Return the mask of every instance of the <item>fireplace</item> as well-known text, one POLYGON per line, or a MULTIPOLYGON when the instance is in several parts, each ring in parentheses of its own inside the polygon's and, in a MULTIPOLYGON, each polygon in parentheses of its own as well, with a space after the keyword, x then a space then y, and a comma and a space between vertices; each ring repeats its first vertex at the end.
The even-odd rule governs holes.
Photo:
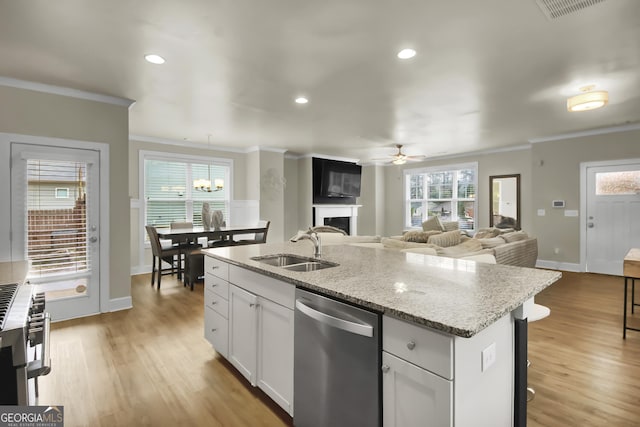
POLYGON ((357 220, 358 208, 362 205, 341 205, 313 204, 313 225, 331 225, 344 230, 350 235, 357 235, 357 220), (347 226, 341 225, 339 224, 344 224, 346 222, 347 226), (338 225, 333 222, 338 221, 338 225))
POLYGON ((349 235, 350 233, 350 217, 324 217, 324 225, 338 228, 344 231, 349 235))

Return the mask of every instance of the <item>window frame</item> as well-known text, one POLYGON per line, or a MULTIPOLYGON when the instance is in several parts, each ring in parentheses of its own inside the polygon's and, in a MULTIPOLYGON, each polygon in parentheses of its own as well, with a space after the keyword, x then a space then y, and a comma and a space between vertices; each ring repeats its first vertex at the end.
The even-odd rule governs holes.
POLYGON ((55 187, 54 193, 55 197, 55 199, 69 199, 70 197, 70 191, 69 187, 55 187), (64 196, 60 195, 59 196, 59 191, 62 191, 63 189, 66 193, 64 196))
POLYGON ((422 202, 423 209, 427 210, 422 216, 422 222, 428 218, 429 201, 437 201, 450 200, 452 221, 454 220, 461 221, 457 211, 457 206, 459 202, 468 201, 472 201, 474 211, 472 231, 477 230, 478 218, 478 162, 469 162, 467 163, 449 164, 445 165, 415 168, 408 168, 403 170, 403 201, 403 229, 422 229, 418 226, 412 225, 411 220, 411 203, 422 202), (440 172, 456 172, 453 180, 452 197, 450 198, 430 199, 427 177, 427 173, 437 173, 440 172), (457 171, 471 169, 475 171, 473 182, 475 193, 473 198, 459 198, 458 187, 457 171), (421 199, 411 199, 411 176, 424 175, 424 180, 422 188, 423 193, 421 199), (456 219, 453 218, 455 212, 456 219))
MULTIPOLYGON (((139 239, 143 247, 148 248, 150 247, 145 227, 147 214, 147 200, 145 192, 145 184, 146 160, 152 160, 203 164, 209 164, 213 166, 220 166, 228 168, 224 185, 226 197, 224 200, 226 206, 227 216, 224 221, 229 222, 230 208, 233 197, 233 191, 234 163, 233 159, 208 156, 198 156, 169 152, 161 152, 155 151, 139 150, 139 176, 138 180, 139 188, 139 224, 140 228, 139 239)), ((186 216, 193 218, 193 202, 199 200, 194 200, 192 195, 194 190, 192 187, 193 176, 188 171, 184 198, 186 209, 186 216)))

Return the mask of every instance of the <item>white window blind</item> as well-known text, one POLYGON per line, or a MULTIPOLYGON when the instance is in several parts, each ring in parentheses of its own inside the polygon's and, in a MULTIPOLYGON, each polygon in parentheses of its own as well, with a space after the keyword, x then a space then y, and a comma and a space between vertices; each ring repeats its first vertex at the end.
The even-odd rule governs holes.
POLYGON ((90 259, 87 244, 87 213, 86 206, 87 198, 85 190, 87 186, 86 162, 27 160, 27 229, 25 234, 27 239, 27 257, 31 262, 30 277, 40 277, 56 274, 64 274, 90 271, 90 259), (68 188, 68 198, 57 197, 56 191, 63 186, 68 188))
POLYGON ((144 158, 144 189, 145 211, 145 224, 161 228, 168 228, 172 222, 191 222, 196 226, 202 226, 201 212, 203 203, 208 202, 211 210, 221 210, 227 223, 229 222, 229 210, 230 166, 224 163, 220 164, 213 161, 209 164, 185 159, 178 159, 174 160, 153 158, 144 158), (222 190, 209 192, 193 189, 193 183, 194 179, 207 179, 213 183, 217 178, 224 183, 222 190))

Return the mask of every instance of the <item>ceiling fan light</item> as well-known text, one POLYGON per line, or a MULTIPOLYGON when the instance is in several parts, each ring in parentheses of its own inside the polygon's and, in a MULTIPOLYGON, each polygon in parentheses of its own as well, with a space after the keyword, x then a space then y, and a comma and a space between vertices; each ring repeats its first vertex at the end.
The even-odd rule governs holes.
POLYGON ((577 112, 591 110, 603 107, 608 104, 608 91, 593 91, 574 96, 567 99, 567 110, 570 112, 577 112))
POLYGON ((392 163, 395 165, 401 165, 406 163, 406 156, 402 156, 404 157, 399 157, 393 160, 392 163))

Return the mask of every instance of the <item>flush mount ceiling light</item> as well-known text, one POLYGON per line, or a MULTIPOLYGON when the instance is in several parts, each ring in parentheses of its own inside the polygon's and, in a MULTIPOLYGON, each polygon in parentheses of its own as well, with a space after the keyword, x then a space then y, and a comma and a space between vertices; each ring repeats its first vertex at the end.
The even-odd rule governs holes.
POLYGON ((157 64, 158 65, 163 64, 165 63, 165 59, 162 57, 158 55, 154 54, 149 54, 145 55, 145 60, 153 64, 157 64))
POLYGON ((305 97, 297 97, 295 100, 296 103, 299 104, 306 104, 310 101, 305 97))
POLYGON ((580 91, 584 93, 574 96, 567 99, 567 110, 570 112, 576 112, 592 110, 603 107, 608 104, 608 91, 592 91, 596 87, 593 85, 580 87, 580 91))
POLYGON ((408 59, 412 58, 416 55, 416 51, 414 49, 406 48, 397 53, 397 57, 401 59, 408 59))

